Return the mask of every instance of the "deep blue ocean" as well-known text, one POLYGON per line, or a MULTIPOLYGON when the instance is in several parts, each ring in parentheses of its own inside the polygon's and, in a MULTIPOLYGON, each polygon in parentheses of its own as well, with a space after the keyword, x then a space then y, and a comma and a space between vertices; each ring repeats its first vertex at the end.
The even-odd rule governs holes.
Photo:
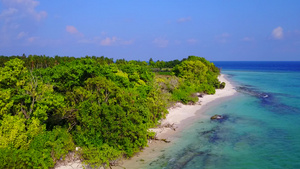
POLYGON ((168 147, 160 157, 146 166, 146 168, 185 169, 273 169, 300 169, 300 62, 214 62, 217 67, 221 68, 223 74, 227 75, 228 79, 234 83, 238 92, 237 95, 222 102, 218 105, 210 108, 204 113, 208 118, 200 119, 180 133, 180 137, 174 142, 172 146, 168 147), (211 121, 209 117, 216 114, 222 114, 226 118, 221 121, 211 121))

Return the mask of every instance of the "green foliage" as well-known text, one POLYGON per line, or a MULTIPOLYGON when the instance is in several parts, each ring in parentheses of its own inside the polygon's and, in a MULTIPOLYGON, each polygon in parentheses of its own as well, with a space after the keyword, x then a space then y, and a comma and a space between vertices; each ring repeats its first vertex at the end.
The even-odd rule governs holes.
POLYGON ((25 119, 21 118, 17 116, 4 115, 4 117, 2 121, 1 120, 0 133, 0 148, 5 148, 12 147, 19 148, 24 146, 28 143, 27 138, 28 136, 26 132, 25 119))
POLYGON ((96 62, 93 60, 88 58, 84 58, 86 59, 71 61, 73 62, 60 64, 51 69, 49 68, 45 69, 40 72, 44 77, 47 83, 48 82, 54 84, 54 85, 59 91, 64 92, 67 90, 71 90, 73 87, 77 86, 81 86, 84 81, 89 78, 94 74, 96 62))
POLYGON ((42 161, 45 159, 41 159, 38 153, 33 150, 16 149, 14 148, 12 149, 8 149, 0 148, 0 168, 15 169, 20 169, 39 168, 45 168, 43 169, 49 168, 46 166, 50 166, 47 161, 42 161))
POLYGON ((197 92, 203 93, 212 94, 216 93, 215 92, 215 88, 219 88, 220 87, 220 83, 217 77, 218 77, 219 73, 219 69, 214 66, 214 64, 201 57, 193 56, 189 56, 188 58, 181 61, 181 63, 175 66, 172 71, 176 74, 175 75, 183 79, 184 79, 184 83, 181 83, 180 87, 176 90, 173 93, 173 99, 176 101, 181 101, 185 103, 190 102, 194 102, 198 99, 192 95, 197 92))
POLYGON ((0 117, 4 115, 5 114, 11 113, 10 112, 10 111, 14 104, 14 100, 10 99, 12 98, 13 89, 1 89, 0 92, 0 117))
POLYGON ((222 82, 219 87, 221 89, 225 88, 226 83, 224 82, 222 82))
MULTIPOLYGON (((11 57, 4 56, 0 56, 0 67, 4 67, 5 63, 11 60, 17 59, 22 60, 25 64, 24 66, 29 70, 39 69, 44 68, 51 68, 61 64, 72 62, 76 60, 80 60, 83 58, 79 58, 64 56, 63 57, 59 56, 51 57, 43 55, 37 56, 39 55, 29 55, 27 58, 25 54, 21 55, 23 56, 9 56, 11 57)), ((97 63, 101 65, 106 65, 114 63, 112 58, 108 58, 103 56, 99 57, 93 56, 86 56, 85 58, 94 60, 97 63)))
POLYGON ((36 136, 41 133, 45 130, 45 126, 41 125, 38 119, 34 118, 30 119, 31 120, 26 121, 26 119, 18 117, 19 116, 4 115, 4 117, 2 121, 1 120, 0 133, 0 148, 27 148, 31 142, 34 138, 36 136))
POLYGON ((184 103, 185 104, 190 103, 194 103, 199 100, 198 99, 198 98, 193 94, 197 92, 195 86, 191 85, 186 85, 186 83, 183 83, 180 87, 176 89, 172 92, 172 96, 173 100, 178 101, 180 101, 184 103))
POLYGON ((138 100, 139 93, 133 90, 122 90, 116 87, 113 87, 113 83, 101 77, 99 83, 92 79, 88 79, 86 83, 88 85, 84 88, 80 88, 82 100, 78 105, 78 112, 76 117, 78 124, 74 133, 76 143, 81 146, 101 146, 106 143, 118 150, 122 150, 129 156, 136 152, 147 143, 147 123, 151 123, 147 119, 150 115, 150 111, 140 103, 145 100, 138 100), (97 84, 94 87, 91 83, 97 84))
POLYGON ((106 144, 104 144, 100 147, 85 147, 80 150, 81 157, 83 161, 86 165, 89 165, 94 168, 104 166, 102 167, 109 166, 110 166, 110 162, 120 157, 122 153, 122 152, 115 149, 106 144))
POLYGON ((44 155, 42 156, 47 156, 47 159, 45 158, 46 161, 53 161, 54 165, 55 161, 61 158, 64 158, 66 154, 70 151, 74 150, 75 146, 72 139, 71 135, 66 131, 68 130, 58 127, 50 131, 43 132, 42 134, 37 135, 31 143, 29 149, 34 149, 39 152, 44 155))
POLYGON ((84 162, 93 166, 110 166, 114 160, 124 156, 129 157, 147 145, 147 139, 154 137, 154 133, 147 130, 157 125, 160 119, 165 118, 168 107, 174 102, 193 103, 197 101, 196 92, 211 94, 215 93, 215 88, 222 88, 225 84, 218 82, 219 69, 202 57, 191 56, 181 61, 177 60, 165 62, 149 60, 149 65, 144 61, 128 61, 121 59, 113 63, 113 59, 102 57, 88 56, 84 58, 64 57, 51 57, 31 55, 25 56, 0 57, 0 168, 48 168, 53 167, 58 159, 63 158, 70 151, 74 150, 75 145, 81 147, 79 155, 84 162), (158 73, 152 73, 158 69, 158 73))
POLYGON ((60 128, 57 128, 53 130, 41 133, 34 137, 33 141, 30 143, 28 148, 19 148, 14 147, 10 148, 0 148, 0 168, 22 168, 26 169, 37 168, 43 168, 48 169, 46 168, 54 167, 55 162, 60 158, 64 158, 66 154, 70 151, 74 149, 74 144, 72 141, 71 136, 67 131, 60 128))
POLYGON ((168 97, 160 90, 158 85, 154 86, 153 87, 149 92, 147 96, 146 103, 146 108, 150 109, 148 110, 150 111, 148 116, 145 117, 149 120, 146 121, 149 121, 149 125, 146 127, 153 127, 157 124, 160 119, 165 118, 167 112, 166 108, 168 104, 168 97))
POLYGON ((149 65, 152 67, 156 66, 155 65, 155 63, 151 57, 149 60, 149 65))
POLYGON ((148 131, 148 139, 155 139, 156 132, 150 131, 148 131))
POLYGON ((188 80, 196 80, 201 82, 205 82, 206 79, 205 79, 208 68, 202 62, 198 60, 194 61, 187 60, 178 65, 174 68, 173 67, 173 72, 174 72, 176 76, 181 77, 188 80))
POLYGON ((215 94, 215 87, 211 85, 207 84, 200 84, 199 87, 199 89, 197 90, 205 92, 207 94, 215 94))
POLYGON ((170 76, 174 74, 171 72, 158 72, 159 75, 170 75, 170 76))
POLYGON ((27 73, 27 69, 23 66, 24 64, 24 62, 22 60, 18 59, 14 59, 5 63, 5 67, 1 68, 0 66, 0 87, 5 89, 10 88, 17 88, 22 85, 23 85, 25 81, 24 76, 25 73, 27 73))

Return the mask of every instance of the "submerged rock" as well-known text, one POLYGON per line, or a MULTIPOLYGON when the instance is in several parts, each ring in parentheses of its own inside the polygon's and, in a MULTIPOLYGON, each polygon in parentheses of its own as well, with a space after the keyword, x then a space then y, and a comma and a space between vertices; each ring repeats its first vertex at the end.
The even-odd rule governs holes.
POLYGON ((193 151, 188 151, 183 154, 176 160, 172 163, 170 164, 170 168, 175 169, 179 169, 184 168, 193 160, 198 157, 198 158, 200 157, 204 157, 209 153, 205 152, 199 151, 201 152, 193 151))
POLYGON ((211 120, 211 122, 215 122, 222 123, 228 120, 229 119, 228 115, 216 115, 218 114, 215 115, 210 118, 211 120))
POLYGON ((263 99, 269 98, 270 97, 270 93, 265 93, 256 89, 252 86, 248 85, 243 85, 245 86, 238 86, 236 89, 236 91, 247 94, 263 99))
POLYGON ((211 120, 219 120, 225 118, 221 115, 215 115, 211 117, 211 120))

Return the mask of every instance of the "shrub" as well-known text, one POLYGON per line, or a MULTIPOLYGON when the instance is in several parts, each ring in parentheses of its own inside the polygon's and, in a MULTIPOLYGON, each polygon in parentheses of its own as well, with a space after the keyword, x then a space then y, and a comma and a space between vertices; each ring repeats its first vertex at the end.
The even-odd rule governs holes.
POLYGON ((190 102, 194 103, 198 101, 198 100, 199 99, 192 94, 197 92, 196 91, 194 87, 192 86, 184 85, 182 86, 181 86, 177 89, 174 90, 172 94, 172 96, 175 102, 176 101, 180 101, 185 104, 190 103, 190 102))
POLYGON ((70 151, 74 149, 74 144, 69 133, 65 129, 59 128, 53 129, 55 130, 45 132, 36 136, 30 144, 28 149, 6 148, 0 148, 0 168, 16 168, 20 169, 35 168, 47 168, 54 167, 55 162, 60 158, 64 158, 66 154, 70 151))
POLYGON ((226 83, 224 82, 223 81, 220 85, 220 89, 226 88, 225 87, 226 83))
POLYGON ((97 147, 85 147, 80 150, 81 159, 82 159, 85 164, 89 165, 94 168, 103 166, 104 169, 107 166, 111 166, 111 163, 116 159, 121 156, 122 152, 113 148, 106 144, 101 145, 103 146, 97 147))

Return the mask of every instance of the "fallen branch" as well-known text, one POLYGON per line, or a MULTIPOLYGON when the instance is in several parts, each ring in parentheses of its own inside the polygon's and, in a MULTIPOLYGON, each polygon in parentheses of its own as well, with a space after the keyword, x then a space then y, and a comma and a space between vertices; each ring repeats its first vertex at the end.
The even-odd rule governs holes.
POLYGON ((166 142, 164 143, 169 143, 172 142, 166 139, 159 139, 156 137, 155 136, 154 140, 166 142))
POLYGON ((160 128, 169 128, 175 131, 176 131, 176 128, 178 128, 175 124, 175 123, 172 124, 168 123, 167 124, 161 125, 160 128))

